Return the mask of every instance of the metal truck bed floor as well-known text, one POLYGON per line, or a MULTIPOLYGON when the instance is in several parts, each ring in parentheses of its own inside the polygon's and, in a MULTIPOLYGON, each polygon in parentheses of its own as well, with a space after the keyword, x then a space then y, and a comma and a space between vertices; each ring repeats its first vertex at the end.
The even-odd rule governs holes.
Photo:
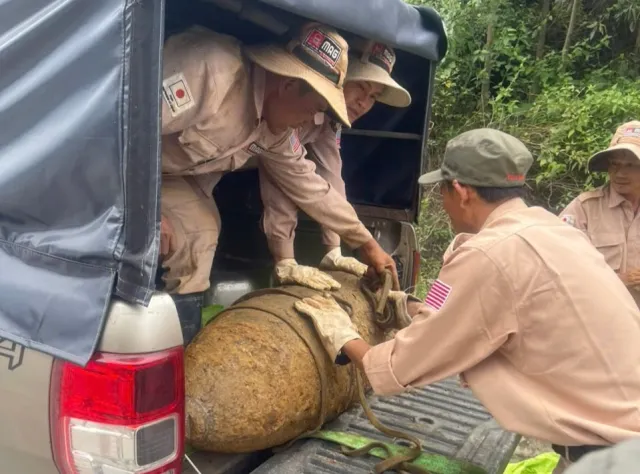
MULTIPOLYGON (((449 379, 444 381, 394 397, 369 397, 370 406, 381 422, 388 426, 405 431, 417 437, 422 441, 424 451, 468 461, 484 468, 490 474, 502 474, 519 440, 519 436, 503 431, 470 391, 460 387, 456 379, 449 379)), ((370 456, 351 458, 342 455, 338 446, 325 441, 309 440, 299 442, 286 451, 275 455, 249 473, 254 474, 369 474, 379 460, 370 456)), ((371 438, 390 441, 370 424, 360 406, 355 406, 325 428, 360 434, 371 438)), ((203 453, 194 459, 203 474, 243 474, 250 471, 222 469, 213 467, 216 462, 203 453)), ((242 464, 247 465, 246 460, 242 464)))

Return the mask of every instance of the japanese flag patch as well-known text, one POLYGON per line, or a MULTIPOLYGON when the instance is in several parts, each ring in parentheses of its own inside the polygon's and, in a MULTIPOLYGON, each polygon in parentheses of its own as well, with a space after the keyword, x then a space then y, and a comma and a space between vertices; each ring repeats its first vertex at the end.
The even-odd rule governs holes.
POLYGON ((425 303, 433 308, 433 309, 438 310, 445 304, 450 294, 452 287, 437 279, 432 285, 426 298, 425 303))
POLYGON ((575 227, 576 222, 575 220, 575 216, 571 215, 565 215, 561 217, 561 219, 562 221, 570 225, 575 227))
POLYGON ((182 73, 178 73, 164 80, 162 84, 162 93, 164 101, 167 103, 173 117, 177 117, 194 106, 195 102, 187 82, 183 74, 182 73))

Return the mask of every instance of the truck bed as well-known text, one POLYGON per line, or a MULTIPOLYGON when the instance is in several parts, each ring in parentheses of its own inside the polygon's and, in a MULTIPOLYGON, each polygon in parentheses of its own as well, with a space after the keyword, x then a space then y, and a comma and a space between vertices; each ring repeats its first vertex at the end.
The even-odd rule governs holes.
MULTIPOLYGON (((461 388, 455 378, 444 381, 394 397, 369 396, 369 403, 374 413, 383 424, 402 430, 419 438, 425 452, 439 454, 473 463, 485 469, 488 474, 502 474, 519 440, 519 436, 502 430, 469 389, 461 388)), ((341 455, 339 446, 324 441, 308 440, 299 442, 287 450, 269 457, 268 453, 258 453, 243 455, 216 455, 208 453, 196 453, 191 458, 202 474, 367 474, 373 472, 373 468, 379 459, 369 456, 352 458, 341 455)), ((326 425, 327 429, 345 431, 389 442, 387 438, 370 424, 360 406, 355 406, 332 422, 326 425)), ((195 470, 186 465, 184 473, 196 474, 195 470)))

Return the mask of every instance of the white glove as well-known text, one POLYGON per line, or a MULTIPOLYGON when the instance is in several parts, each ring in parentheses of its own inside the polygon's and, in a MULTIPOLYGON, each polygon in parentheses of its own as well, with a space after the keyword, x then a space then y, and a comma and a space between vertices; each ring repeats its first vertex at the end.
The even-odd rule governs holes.
POLYGON ((342 256, 340 247, 336 247, 324 256, 324 257, 320 263, 319 267, 327 270, 339 270, 353 274, 361 277, 366 273, 368 266, 362 263, 355 258, 342 256))
POLYGON ((408 312, 408 307, 407 303, 410 298, 414 301, 422 303, 419 299, 408 294, 402 291, 389 291, 388 304, 390 304, 395 315, 397 329, 403 329, 411 324, 412 319, 408 312))
POLYGON ((336 290, 341 288, 341 284, 327 274, 313 267, 299 265, 295 259, 285 259, 278 262, 275 267, 275 274, 281 284, 297 284, 321 291, 328 290, 336 290))
POLYGON ((361 338, 354 326, 349 316, 338 304, 333 298, 319 296, 316 296, 295 302, 294 307, 301 313, 310 317, 324 347, 332 361, 335 361, 337 356, 345 344, 352 340, 361 338))

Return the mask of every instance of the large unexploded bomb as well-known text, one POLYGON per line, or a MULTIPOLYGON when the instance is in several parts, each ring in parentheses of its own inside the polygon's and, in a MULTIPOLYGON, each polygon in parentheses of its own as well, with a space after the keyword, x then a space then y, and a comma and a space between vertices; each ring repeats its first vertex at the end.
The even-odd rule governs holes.
MULTIPOLYGON (((340 367, 331 361, 322 346, 309 319, 295 311, 294 302, 321 292, 295 286, 259 291, 249 295, 227 309, 201 331, 186 350, 185 362, 188 432, 188 440, 193 447, 202 450, 232 453, 255 451, 283 444, 339 415, 358 399, 353 363, 340 367)), ((331 293, 349 313, 361 336, 371 345, 385 341, 385 332, 375 324, 373 303, 361 288, 360 278, 341 272, 329 272, 343 287, 331 293)))

